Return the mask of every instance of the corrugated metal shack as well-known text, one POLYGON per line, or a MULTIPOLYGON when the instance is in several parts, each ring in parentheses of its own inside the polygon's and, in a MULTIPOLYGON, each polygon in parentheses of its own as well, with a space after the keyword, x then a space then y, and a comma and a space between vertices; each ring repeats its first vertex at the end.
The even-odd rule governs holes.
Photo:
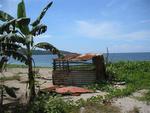
POLYGON ((61 59, 54 59, 53 62, 53 74, 52 72, 53 84, 56 85, 72 85, 77 86, 89 84, 106 79, 105 72, 105 68, 104 59, 103 55, 91 54, 86 54, 82 55, 78 54, 71 54, 73 55, 68 55, 61 59))

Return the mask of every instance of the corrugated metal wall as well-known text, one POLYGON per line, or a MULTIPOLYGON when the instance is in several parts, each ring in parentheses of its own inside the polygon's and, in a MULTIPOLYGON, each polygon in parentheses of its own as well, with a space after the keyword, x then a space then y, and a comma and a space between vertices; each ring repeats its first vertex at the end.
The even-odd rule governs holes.
POLYGON ((80 71, 82 70, 78 71, 73 71, 67 72, 69 71, 64 71, 56 70, 58 71, 53 71, 53 76, 52 74, 53 78, 53 84, 58 85, 77 85, 75 86, 90 84, 96 82, 96 72, 93 70, 89 71, 85 70, 87 71, 80 71))

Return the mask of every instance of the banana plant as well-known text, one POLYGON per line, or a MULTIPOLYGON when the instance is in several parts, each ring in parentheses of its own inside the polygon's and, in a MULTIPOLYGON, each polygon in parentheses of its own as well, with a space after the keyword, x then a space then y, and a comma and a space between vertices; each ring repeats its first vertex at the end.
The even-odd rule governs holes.
POLYGON ((34 44, 34 37, 35 37, 42 34, 46 32, 47 28, 47 26, 43 24, 41 24, 41 20, 44 16, 53 3, 54 2, 50 2, 42 11, 37 19, 30 24, 30 18, 26 17, 26 12, 25 7, 24 0, 22 0, 18 5, 17 14, 17 18, 15 18, 12 16, 3 11, 0 11, 0 20, 4 22, 0 27, 0 43, 1 55, 10 56, 20 61, 25 63, 28 67, 29 88, 30 90, 30 100, 31 102, 34 98, 36 94, 35 91, 35 84, 33 66, 32 50, 36 48, 40 48, 45 49, 49 51, 53 54, 57 54, 59 57, 62 56, 58 49, 52 45, 46 42, 41 42, 37 44, 34 44), (20 49, 21 49, 25 50, 23 54, 18 51, 20 49))

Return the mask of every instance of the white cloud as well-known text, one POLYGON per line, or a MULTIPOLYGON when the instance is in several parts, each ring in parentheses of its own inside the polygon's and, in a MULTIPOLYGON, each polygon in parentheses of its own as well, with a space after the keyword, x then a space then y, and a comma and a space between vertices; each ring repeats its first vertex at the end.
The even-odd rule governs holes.
POLYGON ((118 38, 122 38, 132 40, 142 40, 140 39, 145 40, 147 40, 148 39, 149 41, 150 37, 150 30, 141 30, 139 31, 133 32, 125 34, 123 34, 119 36, 118 37, 118 38))
POLYGON ((128 32, 124 33, 123 31, 125 31, 123 27, 124 26, 118 23, 112 22, 99 22, 93 23, 85 21, 76 21, 77 26, 76 29, 77 33, 81 36, 89 38, 104 39, 111 39, 116 40, 114 39, 118 40, 119 39, 123 41, 134 40, 149 40, 150 38, 150 29, 144 30, 133 31, 126 33, 128 32))
POLYGON ((115 23, 109 22, 96 23, 92 23, 85 21, 76 21, 77 25, 77 32, 82 35, 86 37, 97 38, 113 38, 116 34, 120 33, 118 32, 119 26, 119 25, 115 23))

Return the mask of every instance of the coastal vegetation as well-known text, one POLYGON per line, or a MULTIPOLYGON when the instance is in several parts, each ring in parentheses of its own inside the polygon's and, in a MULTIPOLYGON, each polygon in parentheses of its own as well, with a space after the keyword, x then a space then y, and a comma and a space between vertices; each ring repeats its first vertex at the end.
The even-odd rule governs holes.
MULTIPOLYGON (((0 55, 2 56, 1 61, 0 67, 2 72, 6 62, 8 61, 8 57, 12 57, 17 60, 18 60, 26 64, 28 68, 29 87, 30 91, 29 94, 30 100, 29 98, 30 103, 34 99, 36 95, 35 88, 35 76, 33 68, 34 64, 34 61, 32 57, 32 52, 35 48, 39 48, 48 50, 49 51, 53 54, 56 54, 60 56, 60 54, 59 50, 52 45, 46 42, 41 42, 37 44, 34 43, 34 37, 35 37, 46 32, 47 28, 47 26, 43 24, 41 24, 41 20, 44 16, 46 12, 51 6, 53 2, 50 2, 43 10, 37 19, 30 24, 30 18, 26 17, 26 11, 25 7, 24 0, 22 0, 18 5, 17 14, 17 18, 15 18, 12 16, 3 11, 0 11, 0 19, 3 23, 4 22, 0 27, 0 50, 1 48, 0 55), (24 51, 19 52, 20 49, 24 51)), ((3 96, 4 88, 10 96, 16 97, 16 96, 12 88, 10 88, 4 85, 4 80, 6 79, 2 79, 1 82, 2 84, 0 88, 1 88, 1 102, 0 104, 1 108, 1 112, 3 112, 3 105, 2 107, 3 101, 3 96)), ((1 78, 5 78, 5 77, 2 73, 3 77, 1 78)))
MULTIPOLYGON (((122 62, 112 63, 107 66, 107 73, 113 78, 109 81, 106 81, 102 83, 97 83, 86 86, 84 86, 90 89, 104 91, 109 93, 103 97, 104 96, 94 96, 86 100, 81 99, 75 102, 70 100, 64 101, 60 95, 59 96, 55 94, 43 94, 37 97, 35 101, 34 101, 30 110, 31 113, 38 113, 39 111, 42 113, 52 113, 52 111, 55 113, 80 113, 82 109, 84 109, 84 113, 95 113, 98 111, 97 110, 102 112, 100 113, 109 113, 110 111, 115 113, 119 113, 119 108, 112 106, 109 105, 112 99, 117 98, 128 96, 135 92, 139 90, 144 89, 148 90, 148 91, 144 96, 139 98, 143 101, 146 101, 148 104, 150 101, 150 92, 149 94, 150 88, 150 62, 148 61, 137 61, 133 62, 122 62), (114 87, 114 82, 124 82, 125 84, 125 88, 121 89, 114 87), (63 107, 62 105, 63 102, 63 107), (40 109, 35 109, 38 108, 40 109)), ((140 112, 139 111, 136 107, 132 112, 136 111, 140 112)))
POLYGON ((45 49, 51 51, 51 53, 60 55, 59 50, 57 49, 52 45, 46 42, 42 42, 37 44, 34 44, 34 37, 35 37, 46 32, 47 28, 47 26, 43 24, 40 23, 42 18, 43 18, 47 10, 51 7, 52 3, 51 1, 43 10, 40 15, 35 21, 30 24, 30 18, 27 18, 26 15, 25 5, 23 0, 18 4, 17 16, 18 18, 16 19, 10 15, 2 11, 0 11, 0 20, 6 22, 0 27, 1 31, 1 39, 0 37, 1 45, 0 43, 1 49, 1 53, 2 57, 4 57, 8 56, 8 57, 12 56, 13 58, 25 63, 28 67, 29 84, 30 94, 30 101, 33 100, 36 94, 35 91, 34 76, 33 65, 34 61, 32 57, 32 50, 36 48, 40 48, 45 49), (19 49, 23 49, 24 54, 23 54, 18 51, 19 49), (31 25, 31 27, 28 26, 31 25))
MULTIPOLYGON (((37 44, 34 43, 34 37, 42 34, 46 32, 48 26, 41 24, 41 20, 44 16, 47 11, 51 6, 53 2, 50 2, 43 10, 38 18, 30 24, 30 18, 26 17, 26 12, 25 7, 24 0, 22 0, 18 5, 17 15, 17 19, 6 13, 7 12, 0 11, 0 19, 3 23, 0 27, 0 56, 1 54, 0 69, 1 73, 0 80, 0 112, 3 113, 10 113, 8 112, 15 113, 98 113, 96 112, 105 113, 120 113, 120 109, 116 106, 111 105, 111 101, 116 98, 120 98, 132 95, 134 92, 145 89, 146 91, 142 97, 137 97, 138 100, 147 102, 148 105, 150 102, 150 61, 127 61, 113 62, 115 63, 108 62, 108 57, 105 63, 106 65, 106 70, 107 80, 100 81, 95 83, 83 86, 81 87, 87 88, 96 92, 97 90, 101 92, 107 93, 103 96, 99 95, 95 96, 85 99, 80 99, 76 101, 69 99, 64 98, 64 95, 57 94, 57 93, 52 91, 48 92, 43 92, 39 89, 41 84, 37 87, 36 87, 36 83, 38 84, 37 79, 41 78, 45 80, 46 79, 51 80, 40 76, 38 68, 36 73, 36 69, 35 64, 33 57, 34 54, 48 54, 40 50, 34 50, 37 48, 44 49, 48 50, 51 54, 57 54, 59 58, 62 56, 61 52, 57 48, 50 44, 46 42, 41 42, 37 44), (4 96, 10 96, 14 98, 18 98, 15 92, 20 89, 13 87, 8 87, 5 83, 13 80, 20 81, 21 75, 25 73, 20 72, 15 75, 6 77, 3 73, 4 67, 6 70, 6 66, 7 66, 7 69, 15 68, 27 68, 28 72, 28 80, 22 80, 24 84, 26 81, 29 85, 29 101, 25 105, 19 102, 12 105, 3 106, 3 102, 4 96), (26 65, 5 65, 4 63, 8 61, 8 57, 12 57, 17 60, 22 62, 26 65), (37 92, 36 93, 36 88, 37 88, 37 92)), ((85 64, 84 66, 79 65, 71 66, 70 70, 78 70, 82 69, 84 71, 90 70, 94 70, 96 68, 92 65, 85 64)), ((135 107, 132 112, 139 112, 138 108, 135 107)), ((67 54, 69 53, 64 51, 62 52, 67 54)))

